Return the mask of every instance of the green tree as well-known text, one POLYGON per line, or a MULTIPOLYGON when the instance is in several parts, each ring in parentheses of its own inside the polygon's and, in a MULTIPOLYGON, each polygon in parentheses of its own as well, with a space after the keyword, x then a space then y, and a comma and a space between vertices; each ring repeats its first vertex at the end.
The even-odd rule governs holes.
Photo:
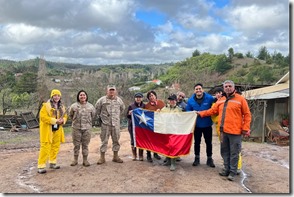
POLYGON ((192 57, 200 56, 201 55, 200 51, 196 49, 192 54, 192 57))
POLYGON ((25 106, 28 106, 29 101, 30 103, 31 98, 30 94, 29 94, 27 92, 20 94, 16 94, 14 93, 10 95, 10 96, 12 100, 11 99, 12 108, 17 109, 17 108, 21 108, 25 106))
POLYGON ((228 56, 229 62, 231 62, 234 56, 234 52, 233 48, 229 48, 228 51, 228 56))
POLYGON ((249 58, 253 58, 253 54, 249 51, 244 55, 249 58))
POLYGON ((7 71, 0 74, 0 89, 1 87, 0 92, 1 90, 1 89, 9 87, 11 88, 14 87, 16 82, 15 83, 15 78, 14 74, 10 71, 7 71))
POLYGON ((261 60, 265 60, 266 61, 270 56, 270 55, 266 47, 264 46, 263 46, 259 49, 259 53, 257 57, 257 58, 261 60))
POLYGON ((27 72, 28 73, 23 73, 23 74, 17 81, 15 86, 14 91, 15 92, 19 94, 24 93, 24 92, 31 93, 36 92, 37 86, 37 73, 27 72))
POLYGON ((226 72, 228 70, 232 68, 232 65, 229 64, 227 60, 227 57, 224 55, 219 55, 215 60, 213 64, 213 66, 215 70, 216 71, 222 74, 226 72))
POLYGON ((240 59, 245 57, 243 55, 242 53, 241 53, 236 53, 234 56, 240 59))

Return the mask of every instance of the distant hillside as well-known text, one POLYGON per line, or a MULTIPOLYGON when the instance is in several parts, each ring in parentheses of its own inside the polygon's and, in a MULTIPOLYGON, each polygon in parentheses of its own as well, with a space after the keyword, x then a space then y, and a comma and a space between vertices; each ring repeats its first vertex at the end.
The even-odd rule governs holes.
POLYGON ((180 90, 191 96, 193 92, 194 83, 200 82, 204 84, 206 90, 220 84, 227 79, 233 80, 236 84, 253 85, 269 85, 273 84, 289 71, 289 67, 290 63, 285 63, 286 58, 282 57, 280 59, 268 58, 267 61, 252 58, 236 56, 229 58, 225 55, 218 55, 205 53, 188 58, 183 61, 175 63, 141 65, 139 64, 106 65, 102 66, 74 64, 45 61, 39 58, 23 61, 0 60, 0 99, 2 99, 2 109, 4 114, 4 109, 17 108, 26 106, 27 108, 39 106, 39 102, 48 98, 51 89, 56 88, 60 89, 63 93, 63 100, 68 104, 75 101, 77 92, 82 89, 87 90, 89 97, 89 101, 94 104, 96 100, 105 94, 106 85, 111 84, 116 84, 119 94, 127 104, 132 101, 134 92, 140 91, 145 94, 150 90, 154 90, 158 93, 158 97, 165 100, 170 93, 175 93, 180 90), (159 84, 147 83, 157 78, 163 82, 159 84), (135 91, 130 91, 130 87, 136 89, 135 91))
POLYGON ((250 58, 246 57, 242 58, 233 57, 229 62, 227 57, 223 55, 213 55, 208 53, 198 56, 189 58, 184 61, 176 63, 175 65, 168 70, 166 74, 159 77, 166 84, 171 84, 175 83, 179 84, 182 91, 192 94, 193 90, 193 86, 198 82, 203 83, 205 87, 213 87, 220 84, 227 79, 233 80, 236 84, 253 85, 269 85, 273 84, 289 71, 289 66, 281 66, 274 63, 269 64, 265 61, 254 58, 250 58))

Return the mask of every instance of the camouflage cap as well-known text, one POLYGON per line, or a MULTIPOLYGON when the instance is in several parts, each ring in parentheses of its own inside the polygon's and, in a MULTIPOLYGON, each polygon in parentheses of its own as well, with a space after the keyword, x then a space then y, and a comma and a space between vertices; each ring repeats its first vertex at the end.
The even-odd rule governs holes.
POLYGON ((112 90, 110 89, 116 90, 116 89, 115 85, 108 85, 107 88, 107 90, 112 90))

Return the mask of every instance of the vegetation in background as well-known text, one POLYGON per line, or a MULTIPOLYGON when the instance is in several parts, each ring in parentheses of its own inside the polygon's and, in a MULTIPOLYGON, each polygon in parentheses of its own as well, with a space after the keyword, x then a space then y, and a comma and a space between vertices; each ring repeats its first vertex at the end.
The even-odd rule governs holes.
POLYGON ((134 92, 128 90, 134 86, 141 88, 139 91, 145 93, 150 90, 156 90, 159 94, 159 98, 164 98, 169 93, 167 88, 173 84, 180 84, 180 89, 188 95, 192 93, 194 84, 198 82, 204 83, 206 87, 212 87, 221 83, 226 79, 230 79, 239 84, 264 85, 272 85, 285 74, 289 71, 290 59, 288 54, 285 58, 280 52, 269 53, 266 47, 262 45, 256 57, 249 51, 244 55, 241 53, 235 52, 233 48, 229 48, 227 54, 218 54, 202 53, 197 49, 193 52, 191 57, 177 63, 153 64, 144 65, 138 64, 100 65, 84 65, 45 61, 39 58, 22 61, 0 60, 0 106, 3 114, 9 111, 13 111, 19 109, 38 110, 40 104, 48 99, 50 90, 54 88, 60 88, 63 94, 63 99, 67 106, 76 101, 76 93, 82 89, 88 91, 89 101, 94 105, 98 98, 106 94, 106 86, 109 84, 116 84, 119 94, 127 104, 132 101, 134 92), (163 84, 147 83, 155 79, 160 79, 163 84), (44 61, 42 66, 39 65, 44 61))

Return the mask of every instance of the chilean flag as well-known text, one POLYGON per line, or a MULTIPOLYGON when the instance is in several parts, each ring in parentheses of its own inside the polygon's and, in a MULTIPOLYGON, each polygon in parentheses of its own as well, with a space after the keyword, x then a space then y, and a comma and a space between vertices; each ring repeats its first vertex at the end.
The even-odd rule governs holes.
POLYGON ((195 112, 168 113, 166 112, 155 112, 138 108, 132 111, 132 115, 133 127, 134 145, 135 147, 147 150, 161 154, 172 158, 189 154, 192 142, 193 136, 193 132, 195 127, 197 115, 195 112))

